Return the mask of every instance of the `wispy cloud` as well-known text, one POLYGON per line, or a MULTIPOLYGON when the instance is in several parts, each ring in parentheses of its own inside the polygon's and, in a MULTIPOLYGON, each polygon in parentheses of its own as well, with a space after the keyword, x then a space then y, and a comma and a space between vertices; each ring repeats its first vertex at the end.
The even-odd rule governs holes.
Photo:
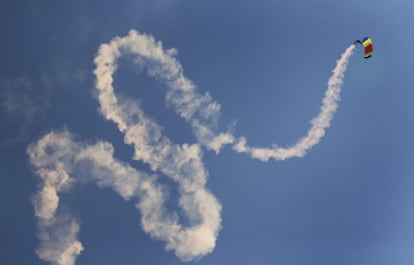
POLYGON ((50 105, 50 89, 46 86, 40 85, 25 76, 6 79, 0 81, 0 112, 4 122, 3 127, 7 132, 2 134, 4 138, 0 139, 0 146, 5 146, 14 144, 26 139, 28 135, 27 130, 34 124, 50 105), (42 86, 42 92, 38 93, 39 86, 42 86), (7 135, 8 130, 11 134, 7 135))
POLYGON ((29 121, 32 120, 38 111, 39 107, 34 101, 34 99, 28 94, 33 87, 32 83, 28 78, 24 77, 20 77, 16 79, 9 79, 2 82, 2 100, 1 104, 10 119, 21 119, 29 121))

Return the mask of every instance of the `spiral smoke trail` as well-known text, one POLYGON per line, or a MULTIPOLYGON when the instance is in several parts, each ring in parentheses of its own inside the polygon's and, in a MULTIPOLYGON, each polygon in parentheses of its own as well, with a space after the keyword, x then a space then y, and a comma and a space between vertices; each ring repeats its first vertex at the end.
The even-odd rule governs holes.
POLYGON ((110 142, 100 141, 94 144, 79 141, 68 131, 50 132, 28 147, 27 153, 36 173, 40 177, 41 185, 33 200, 38 226, 39 247, 36 252, 41 259, 57 265, 73 265, 84 248, 78 237, 80 223, 60 201, 60 193, 71 192, 73 186, 92 182, 101 187, 110 187, 126 200, 135 200, 137 209, 141 212, 141 228, 152 237, 165 242, 166 249, 173 251, 182 261, 190 261, 201 257, 213 251, 221 226, 221 205, 206 187, 208 173, 202 161, 202 146, 217 153, 226 145, 231 145, 236 152, 248 154, 252 158, 267 161, 271 158, 281 160, 293 157, 302 157, 314 146, 319 143, 330 123, 337 108, 344 76, 354 45, 347 48, 338 61, 328 84, 319 114, 311 122, 307 135, 288 148, 263 148, 247 146, 247 137, 237 137, 227 131, 220 131, 218 124, 221 115, 220 104, 213 100, 209 93, 200 94, 196 86, 184 76, 182 66, 175 58, 176 50, 163 48, 162 44, 151 36, 131 30, 127 36, 114 38, 111 42, 101 45, 95 58, 96 91, 101 113, 105 119, 116 124, 119 130, 124 136, 125 143, 134 147, 134 159, 148 164, 151 172, 142 172, 113 157, 114 149, 110 142), (117 97, 113 84, 113 76, 117 68, 117 60, 122 56, 131 56, 140 69, 145 68, 148 75, 162 81, 166 86, 166 104, 190 124, 199 143, 177 145, 163 134, 162 127, 144 113, 139 105, 130 99, 117 97), (165 206, 168 197, 164 194, 165 188, 157 181, 161 174, 169 178, 177 184, 180 196, 178 204, 182 211, 168 211, 165 206), (182 225, 180 214, 185 216, 187 223, 182 225))

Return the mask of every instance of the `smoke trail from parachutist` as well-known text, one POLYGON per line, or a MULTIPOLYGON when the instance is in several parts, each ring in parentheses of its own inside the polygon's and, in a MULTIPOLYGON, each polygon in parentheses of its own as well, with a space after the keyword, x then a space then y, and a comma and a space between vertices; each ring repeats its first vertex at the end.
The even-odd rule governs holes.
POLYGON ((350 58, 356 45, 351 44, 346 50, 338 61, 328 82, 328 86, 323 99, 320 113, 311 122, 312 126, 308 131, 307 135, 299 140, 293 146, 285 148, 278 147, 274 148, 260 148, 247 146, 247 141, 245 137, 240 137, 233 147, 234 150, 241 153, 248 153, 251 157, 266 161, 272 158, 278 160, 283 160, 294 157, 303 157, 307 151, 320 142, 321 138, 325 135, 325 130, 330 127, 330 124, 334 114, 337 109, 340 98, 340 94, 344 76, 350 58))
POLYGON ((78 239, 79 223, 70 213, 61 209, 60 193, 69 191, 74 184, 89 182, 95 182, 98 186, 111 187, 125 199, 138 199, 137 207, 141 212, 141 225, 144 231, 154 238, 165 242, 167 250, 173 250, 179 258, 185 261, 194 260, 213 251, 221 226, 221 205, 206 187, 208 173, 202 162, 202 152, 201 145, 218 153, 224 145, 231 144, 236 152, 248 154, 253 158, 265 161, 271 159, 282 160, 294 157, 301 157, 321 140, 330 124, 338 105, 344 75, 349 59, 353 52, 354 45, 348 47, 337 63, 329 82, 319 115, 311 121, 312 126, 305 137, 297 141, 296 145, 286 148, 261 148, 248 146, 246 137, 236 137, 230 132, 220 131, 218 123, 221 114, 219 105, 208 93, 200 94, 194 84, 184 76, 182 66, 174 57, 177 52, 173 49, 165 50, 160 43, 151 36, 131 30, 127 36, 114 38, 111 42, 101 45, 95 59, 96 90, 101 112, 105 119, 115 123, 124 137, 124 142, 133 146, 135 151, 133 159, 146 163, 151 168, 152 174, 141 172, 113 158, 113 148, 110 143, 100 142, 94 145, 85 144, 74 140, 70 132, 50 133, 31 145, 27 150, 30 160, 41 180, 42 185, 33 200, 38 226, 40 244, 37 253, 40 258, 53 264, 73 265, 84 248, 78 239), (167 86, 166 103, 190 124, 199 143, 178 145, 163 135, 162 127, 144 113, 140 106, 131 100, 117 97, 113 84, 113 76, 117 68, 117 60, 124 55, 132 56, 140 69, 145 68, 148 75, 164 82, 167 86), (176 212, 168 212, 165 208, 166 199, 155 177, 159 172, 176 182, 180 193, 179 205, 189 224, 183 225, 176 212))
POLYGON ((105 51, 108 53, 106 62, 100 62, 97 58, 95 61, 98 66, 107 64, 112 67, 100 67, 105 70, 102 75, 96 71, 97 79, 97 86, 108 87, 100 92, 101 111, 107 113, 105 118, 115 121, 122 130, 123 126, 111 101, 114 97, 112 83, 112 75, 116 68, 115 62, 120 55, 129 54, 137 57, 136 61, 140 64, 146 66, 149 75, 164 81, 167 85, 166 104, 171 107, 183 118, 189 122, 200 144, 218 153, 224 145, 231 144, 236 152, 245 153, 256 159, 266 161, 270 159, 283 160, 294 157, 303 157, 307 151, 320 142, 330 124, 338 105, 344 75, 347 65, 355 47, 354 45, 349 46, 338 61, 329 80, 319 115, 310 121, 312 125, 306 136, 298 140, 293 146, 285 148, 280 147, 264 148, 247 146, 247 137, 237 137, 229 132, 219 132, 218 121, 221 115, 219 103, 213 100, 208 93, 201 95, 194 84, 184 76, 181 64, 173 57, 176 53, 175 49, 164 50, 160 42, 155 42, 153 38, 147 35, 131 30, 128 36, 114 39, 110 44, 101 46, 101 53, 105 51))

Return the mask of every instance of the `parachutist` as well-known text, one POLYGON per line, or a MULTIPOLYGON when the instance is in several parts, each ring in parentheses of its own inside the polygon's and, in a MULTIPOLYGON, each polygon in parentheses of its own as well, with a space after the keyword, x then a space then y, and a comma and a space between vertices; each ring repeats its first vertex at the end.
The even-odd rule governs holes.
POLYGON ((365 37, 362 41, 362 42, 359 40, 354 41, 353 45, 354 44, 355 46, 358 42, 360 44, 364 47, 365 55, 364 53, 364 58, 366 59, 370 58, 373 54, 373 46, 372 41, 369 37, 365 37))

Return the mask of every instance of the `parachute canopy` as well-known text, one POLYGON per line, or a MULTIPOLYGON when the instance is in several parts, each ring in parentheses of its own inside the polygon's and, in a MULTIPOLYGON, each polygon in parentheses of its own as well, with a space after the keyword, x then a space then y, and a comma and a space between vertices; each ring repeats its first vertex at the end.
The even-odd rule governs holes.
POLYGON ((365 53, 364 58, 366 58, 366 59, 372 56, 373 54, 373 46, 372 41, 369 37, 365 37, 362 41, 362 45, 364 46, 365 53))
POLYGON ((373 46, 372 41, 369 37, 365 37, 362 41, 358 40, 354 41, 354 43, 352 44, 356 45, 357 43, 361 44, 364 48, 364 58, 370 58, 373 54, 373 46))

